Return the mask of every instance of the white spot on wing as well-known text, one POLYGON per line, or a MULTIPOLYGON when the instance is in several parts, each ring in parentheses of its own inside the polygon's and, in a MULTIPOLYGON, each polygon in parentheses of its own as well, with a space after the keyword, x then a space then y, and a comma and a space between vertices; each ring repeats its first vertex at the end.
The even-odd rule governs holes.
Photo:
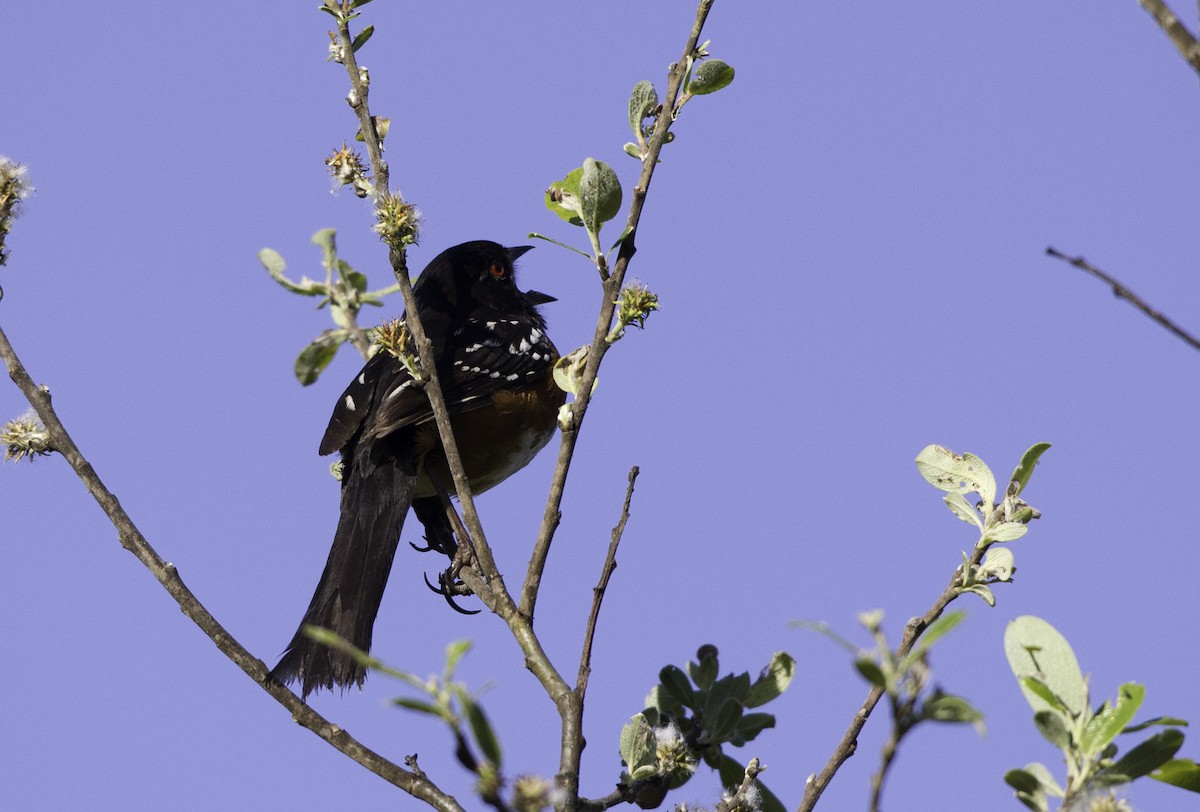
POLYGON ((351 395, 347 394, 344 400, 345 405, 348 410, 353 411, 356 409, 355 401, 351 395))
POLYGON ((411 385, 412 381, 405 381, 405 382, 388 393, 386 400, 392 399, 398 396, 411 385))

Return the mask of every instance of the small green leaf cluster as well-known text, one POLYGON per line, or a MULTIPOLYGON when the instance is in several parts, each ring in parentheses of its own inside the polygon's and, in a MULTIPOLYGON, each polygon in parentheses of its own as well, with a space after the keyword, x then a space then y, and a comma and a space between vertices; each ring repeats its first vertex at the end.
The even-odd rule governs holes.
POLYGON ((304 276, 297 282, 286 276, 286 265, 281 255, 273 249, 265 248, 258 253, 259 260, 273 279, 290 292, 303 296, 319 297, 318 310, 328 305, 336 328, 325 330, 299 353, 294 366, 296 376, 303 386, 312 384, 332 361, 342 344, 361 334, 357 325, 357 316, 363 305, 382 306, 382 297, 400 290, 397 284, 369 292, 366 275, 356 271, 336 254, 335 229, 323 229, 314 234, 311 241, 322 248, 322 264, 326 273, 323 283, 304 276))
MULTIPOLYGON (((373 1, 371 0, 324 0, 319 10, 332 16, 339 24, 347 22, 359 16, 359 12, 353 11, 373 1)), ((362 45, 357 45, 353 50, 357 50, 362 45)))
POLYGON ((884 690, 892 705, 894 723, 901 737, 917 724, 926 721, 973 724, 979 733, 983 733, 983 715, 964 698, 943 692, 940 687, 930 687, 932 673, 929 663, 929 652, 934 645, 966 618, 966 612, 961 611, 946 613, 928 626, 924 633, 906 655, 898 656, 891 648, 882 629, 883 613, 879 610, 859 615, 859 621, 876 639, 875 651, 860 651, 855 660, 855 668, 869 683, 884 690))
POLYGON ((981 534, 974 548, 980 563, 972 563, 976 558, 965 553, 958 591, 978 594, 990 606, 995 606, 995 597, 989 585, 1010 580, 1015 570, 1012 552, 1003 547, 992 549, 992 545, 1016 540, 1027 534, 1029 521, 1040 517, 1040 513, 1020 498, 1042 454, 1051 447, 1049 443, 1038 443, 1028 449, 1015 469, 1000 503, 996 503, 997 480, 984 461, 971 453, 957 454, 942 446, 931 445, 922 450, 916 460, 917 469, 929 483, 946 493, 944 500, 951 512, 962 521, 975 525, 981 534), (964 496, 970 493, 978 494, 980 500, 972 506, 964 496))
MULTIPOLYGON (((676 118, 684 105, 694 97, 714 93, 732 83, 735 73, 733 67, 718 59, 709 59, 708 47, 711 41, 704 41, 685 61, 679 99, 672 112, 672 118, 676 118)), ((632 91, 628 109, 630 127, 637 141, 624 144, 624 153, 644 162, 649 156, 649 143, 663 110, 656 89, 651 82, 643 80, 637 83, 632 91)), ((668 132, 664 143, 669 143, 674 137, 668 132)))
MULTIPOLYGON (((621 184, 615 172, 608 164, 589 157, 584 161, 582 166, 569 172, 563 180, 553 182, 545 192, 544 200, 547 208, 565 221, 573 225, 583 227, 587 233, 593 250, 592 258, 598 261, 603 254, 599 242, 600 231, 604 223, 616 217, 620 210, 623 198, 621 184)), ((571 249, 586 256, 584 252, 571 249)))
POLYGON ((1005 652, 1010 666, 1034 714, 1034 723, 1040 734, 1061 751, 1067 766, 1066 781, 1060 785, 1045 764, 1031 763, 1006 773, 1005 780, 1016 792, 1016 797, 1032 811, 1049 812, 1049 797, 1063 798, 1063 809, 1086 797, 1110 798, 1113 787, 1147 776, 1200 793, 1200 766, 1191 760, 1173 758, 1185 739, 1180 729, 1188 722, 1173 717, 1158 717, 1135 724, 1131 723, 1145 696, 1145 687, 1133 682, 1120 685, 1116 699, 1107 700, 1094 710, 1090 707, 1088 683, 1068 642, 1050 623, 1033 616, 1022 616, 1009 623, 1005 635, 1005 652), (1168 729, 1153 734, 1117 758, 1116 736, 1141 731, 1153 726, 1164 726, 1168 729))
MULTIPOLYGON (((718 772, 724 786, 738 786, 746 775, 743 765, 723 752, 723 745, 742 746, 776 723, 773 714, 746 712, 778 698, 790 684, 795 674, 795 660, 785 652, 777 652, 754 681, 748 673, 719 677, 718 650, 712 645, 700 647, 696 662, 689 663, 686 671, 670 664, 659 672, 660 683, 649 692, 646 709, 634 716, 621 733, 620 750, 625 769, 622 779, 628 796, 643 808, 657 808, 669 790, 679 787, 690 778, 699 759, 718 772)), ((762 786, 762 809, 771 811, 785 808, 762 786)))

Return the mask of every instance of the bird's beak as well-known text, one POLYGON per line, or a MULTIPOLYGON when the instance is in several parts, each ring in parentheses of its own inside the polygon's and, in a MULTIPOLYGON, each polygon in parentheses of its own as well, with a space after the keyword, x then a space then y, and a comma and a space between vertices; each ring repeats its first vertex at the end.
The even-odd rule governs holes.
POLYGON ((521 256, 533 248, 535 246, 516 246, 514 247, 510 247, 505 249, 507 252, 510 262, 513 262, 521 256))
POLYGON ((527 301, 533 305, 539 305, 557 301, 557 298, 541 292, 531 290, 523 294, 527 301))

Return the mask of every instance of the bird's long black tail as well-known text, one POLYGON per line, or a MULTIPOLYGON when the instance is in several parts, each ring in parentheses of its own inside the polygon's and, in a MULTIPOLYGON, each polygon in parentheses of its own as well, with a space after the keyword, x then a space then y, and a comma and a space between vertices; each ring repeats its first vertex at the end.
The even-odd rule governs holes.
POLYGON ((389 460, 373 463, 368 449, 359 449, 364 452, 346 472, 342 490, 340 518, 328 560, 303 621, 271 676, 282 682, 300 681, 302 697, 319 688, 362 686, 366 671, 350 655, 313 641, 302 632, 305 625, 325 627, 362 650, 370 650, 373 627, 415 487, 415 477, 389 460))

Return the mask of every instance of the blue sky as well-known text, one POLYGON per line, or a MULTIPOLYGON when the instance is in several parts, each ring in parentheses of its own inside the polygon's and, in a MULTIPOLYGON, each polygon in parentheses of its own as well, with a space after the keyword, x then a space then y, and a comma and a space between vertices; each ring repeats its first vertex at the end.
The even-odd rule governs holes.
MULTIPOLYGON (((1145 714, 1200 719, 1193 640, 1200 548, 1194 517, 1200 356, 1079 272, 1042 254, 1047 245, 1087 257, 1195 331, 1200 322, 1195 246, 1198 112, 1196 79, 1137 3, 716 4, 704 35, 738 73, 731 88, 687 105, 652 187, 631 272, 662 296, 663 310, 609 354, 579 448, 537 622, 553 658, 572 663, 630 466, 642 466, 631 519, 601 617, 585 723, 584 794, 606 795, 618 775, 617 736, 666 663, 682 664, 706 641, 720 647, 723 668, 755 671, 781 648, 800 662, 794 687, 774 706, 780 722, 743 752, 769 765, 764 780, 794 808, 805 776, 822 766, 866 691, 841 649, 787 621, 822 619, 853 636, 856 612, 880 607, 892 635, 933 601, 974 539, 916 472, 912 459, 929 442, 981 455, 1002 478, 1032 442, 1053 442, 1026 494, 1044 516, 1012 549, 1020 572, 993 609, 964 598, 970 619, 935 650, 936 679, 986 712, 986 738, 966 728, 920 728, 902 750, 884 800, 890 809, 1016 810, 1003 771, 1057 755, 1039 736, 1003 658, 1003 626, 1021 613, 1045 616, 1073 642, 1098 699, 1129 679, 1147 684, 1145 714)), ((290 373, 294 356, 328 319, 272 284, 254 257, 263 245, 282 251, 294 274, 319 272, 312 232, 336 227, 342 256, 383 284, 388 270, 366 206, 349 194, 332 197, 321 159, 355 132, 341 67, 325 63, 327 18, 310 3, 215 3, 139 6, 43 4, 7 21, 0 56, 0 152, 28 165, 37 191, 11 236, 0 322, 92 462, 159 551, 235 637, 273 664, 306 606, 337 521, 337 488, 315 450, 334 401, 358 365, 347 351, 315 386, 301 389, 290 373)), ((0 467, 0 614, 7 630, 0 687, 10 731, 0 772, 14 810, 417 807, 308 733, 224 659, 128 553, 61 459, 0 467)), ((583 235, 544 210, 541 190, 591 155, 614 165, 629 192, 638 167, 622 154, 629 89, 644 78, 661 88, 695 11, 690 3, 375 4, 363 9, 378 31, 359 59, 372 70, 372 111, 394 119, 388 142, 394 185, 425 212, 413 268, 468 238, 524 245, 531 230, 582 243, 583 235)), ((481 687, 514 773, 554 773, 558 718, 495 618, 454 616, 419 581, 433 563, 401 551, 376 628, 376 653, 421 675, 439 670, 444 643, 466 636, 477 641, 461 676, 481 687)), ((414 752, 440 784, 474 807, 441 727, 384 705, 401 687, 374 676, 362 693, 316 699, 318 710, 393 759, 414 752)), ((559 297, 545 312, 564 352, 588 340, 600 289, 583 260, 544 243, 521 260, 520 283, 559 297)), ((478 502, 501 568, 515 585, 542 512, 552 453, 478 502)), ((887 721, 878 717, 819 809, 862 810, 887 721)), ((1183 809, 1191 799, 1174 789, 1139 785, 1130 799, 1142 809, 1183 809)), ((713 801, 716 781, 702 773, 677 800, 713 801)), ((0 386, 0 419, 25 410, 17 390, 0 386)))

